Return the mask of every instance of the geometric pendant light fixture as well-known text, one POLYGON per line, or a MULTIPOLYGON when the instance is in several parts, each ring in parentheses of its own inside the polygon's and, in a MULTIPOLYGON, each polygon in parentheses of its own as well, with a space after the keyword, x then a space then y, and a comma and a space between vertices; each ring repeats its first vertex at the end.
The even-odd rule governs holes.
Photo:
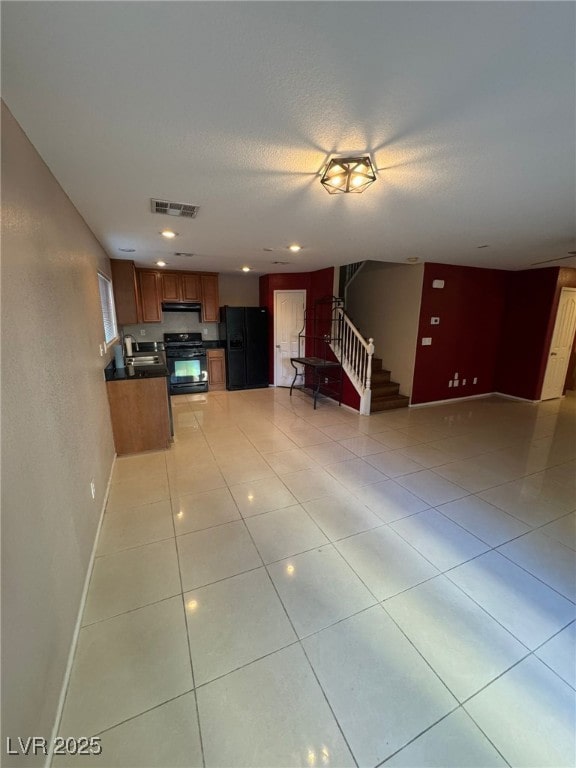
POLYGON ((374 170, 369 154, 355 157, 334 158, 329 162, 321 178, 321 183, 330 194, 361 193, 377 179, 374 170))

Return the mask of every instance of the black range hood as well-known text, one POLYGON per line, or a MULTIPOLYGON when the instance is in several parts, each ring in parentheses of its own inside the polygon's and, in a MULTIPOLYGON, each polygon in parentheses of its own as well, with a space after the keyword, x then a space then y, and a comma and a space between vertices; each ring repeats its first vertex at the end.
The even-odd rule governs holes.
POLYGON ((201 310, 201 304, 197 302, 162 302, 162 312, 195 312, 199 313, 201 310))

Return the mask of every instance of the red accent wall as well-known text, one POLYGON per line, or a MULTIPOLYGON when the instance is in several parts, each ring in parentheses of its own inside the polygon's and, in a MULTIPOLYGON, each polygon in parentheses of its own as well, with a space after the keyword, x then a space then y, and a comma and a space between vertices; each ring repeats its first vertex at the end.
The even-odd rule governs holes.
MULTIPOLYGON (((413 387, 411 402, 416 404, 489 393, 495 391, 532 400, 539 400, 561 287, 576 287, 576 269, 550 268, 517 272, 428 263, 424 267, 424 274, 413 387), (460 383, 466 378, 466 385, 461 384, 455 388, 447 385, 457 371, 460 383), (434 279, 445 280, 444 289, 431 288, 434 279), (421 338, 428 336, 432 338, 432 346, 421 346, 421 338), (440 317, 440 324, 433 326, 429 322, 432 316, 440 317)), ((260 304, 270 309, 270 381, 273 381, 273 318, 275 290, 305 289, 307 293, 307 308, 311 308, 316 300, 331 295, 333 288, 333 268, 307 273, 268 275, 260 277, 260 304)), ((357 410, 361 399, 344 373, 343 403, 357 410)))
POLYGON ((496 367, 506 292, 506 271, 427 263, 425 264, 412 395, 411 402, 415 404, 488 393, 494 391, 496 367), (444 289, 432 288, 432 282, 437 279, 445 280, 444 289), (448 387, 456 371, 459 375, 460 386, 448 387), (432 337, 431 346, 421 346, 422 337, 432 337), (440 325, 431 325, 430 317, 440 317, 440 325), (477 384, 471 383, 477 377, 477 384), (466 385, 461 384, 466 378, 466 385))
POLYGON ((540 398, 560 294, 562 287, 576 287, 576 270, 553 268, 507 273, 506 309, 504 316, 498 360, 495 390, 502 393, 533 400, 540 398))
POLYGON ((343 371, 342 403, 352 408, 358 412, 360 408, 360 396, 346 373, 343 371))
POLYGON ((545 362, 544 347, 548 334, 551 315, 557 287, 558 275, 558 268, 537 269, 507 274, 506 306, 503 322, 501 341, 498 358, 498 370, 494 389, 502 393, 533 400, 538 399, 541 391, 545 362))
MULTIPOLYGON (((274 290, 306 290, 307 302, 306 310, 312 310, 315 301, 333 295, 334 268, 331 268, 305 273, 275 274, 264 275, 260 277, 260 305, 268 307, 269 311, 269 337, 270 341, 269 356, 269 381, 274 382, 274 290)), ((360 402, 360 397, 347 377, 344 373, 343 396, 343 403, 358 410, 360 402)), ((307 353, 312 354, 313 350, 307 347, 307 353)), ((327 331, 330 324, 328 322, 327 331)))
POLYGON ((334 267, 306 273, 274 274, 260 276, 260 306, 266 306, 269 310, 269 381, 274 383, 274 292, 278 290, 306 290, 306 308, 309 313, 316 300, 333 295, 333 285, 334 267))

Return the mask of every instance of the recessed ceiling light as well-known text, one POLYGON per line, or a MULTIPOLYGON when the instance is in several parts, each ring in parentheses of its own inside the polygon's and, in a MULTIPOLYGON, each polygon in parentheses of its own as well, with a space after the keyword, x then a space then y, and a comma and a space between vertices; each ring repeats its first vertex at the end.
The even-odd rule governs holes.
POLYGON ((249 266, 246 266, 242 267, 242 269, 243 272, 247 272, 251 271, 251 268, 249 266))
POLYGON ((290 264, 290 262, 284 261, 273 261, 272 264, 279 265, 286 265, 290 264))
POLYGON ((264 246, 263 251, 267 252, 271 252, 275 249, 269 247, 265 247, 264 246))
POLYGON ((164 267, 166 266, 166 262, 161 260, 159 261, 157 261, 156 264, 157 266, 164 267))
POLYGON ((188 252, 175 252, 174 255, 180 257, 193 257, 194 255, 194 253, 188 252))
POLYGON ((176 233, 170 230, 162 230, 160 234, 164 237, 168 239, 171 239, 177 236, 178 233, 176 233))
POLYGON ((297 244, 293 244, 289 246, 288 245, 288 249, 293 252, 299 252, 302 248, 303 247, 297 244))
POLYGON ((129 253, 134 253, 136 249, 132 248, 119 248, 118 250, 122 252, 129 253))
POLYGON ((487 244, 483 244, 485 245, 477 246, 478 249, 480 249, 488 248, 490 246, 487 244))

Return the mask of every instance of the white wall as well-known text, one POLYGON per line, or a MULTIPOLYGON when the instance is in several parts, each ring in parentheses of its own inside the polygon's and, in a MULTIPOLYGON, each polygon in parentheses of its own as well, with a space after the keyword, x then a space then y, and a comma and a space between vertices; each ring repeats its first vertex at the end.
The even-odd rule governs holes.
POLYGON ((51 736, 84 582, 114 455, 103 369, 106 361, 99 356, 98 344, 104 339, 96 270, 109 273, 109 259, 7 109, 2 105, 2 646, 2 766, 42 762, 42 758, 17 761, 5 758, 6 737, 51 736), (97 497, 92 501, 89 485, 94 477, 97 497))
POLYGON ((391 378, 400 384, 400 393, 410 397, 412 389, 424 268, 422 264, 408 265, 374 262, 367 262, 351 283, 348 290, 346 310, 364 336, 374 338, 376 357, 382 358, 384 368, 391 371, 391 378))

